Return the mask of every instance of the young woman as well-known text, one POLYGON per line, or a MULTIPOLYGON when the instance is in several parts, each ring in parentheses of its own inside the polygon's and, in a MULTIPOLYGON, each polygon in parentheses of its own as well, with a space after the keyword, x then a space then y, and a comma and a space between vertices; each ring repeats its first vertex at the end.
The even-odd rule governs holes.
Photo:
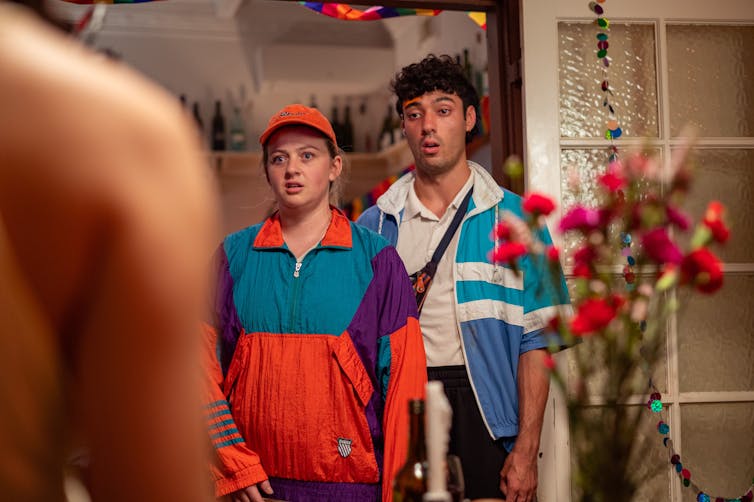
POLYGON ((405 459, 407 443, 407 399, 422 395, 426 378, 425 357, 413 293, 404 267, 394 249, 382 237, 353 224, 328 201, 343 168, 332 125, 317 109, 291 104, 274 115, 260 138, 265 173, 279 210, 263 222, 227 236, 217 254, 218 284, 213 325, 208 331, 215 384, 207 413, 212 438, 219 460, 214 468, 217 496, 229 495, 236 501, 261 501, 263 493, 288 501, 316 501, 364 502, 390 499, 392 476, 405 459))

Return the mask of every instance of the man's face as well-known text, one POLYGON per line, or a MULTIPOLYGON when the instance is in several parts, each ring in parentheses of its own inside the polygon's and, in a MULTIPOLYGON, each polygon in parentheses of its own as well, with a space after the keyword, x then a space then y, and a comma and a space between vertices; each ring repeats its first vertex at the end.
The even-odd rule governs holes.
POLYGON ((465 141, 466 133, 475 126, 476 114, 472 105, 465 109, 459 96, 441 91, 434 91, 403 102, 403 127, 406 138, 414 157, 417 169, 422 173, 429 176, 436 176, 450 171, 459 165, 465 165, 465 141))

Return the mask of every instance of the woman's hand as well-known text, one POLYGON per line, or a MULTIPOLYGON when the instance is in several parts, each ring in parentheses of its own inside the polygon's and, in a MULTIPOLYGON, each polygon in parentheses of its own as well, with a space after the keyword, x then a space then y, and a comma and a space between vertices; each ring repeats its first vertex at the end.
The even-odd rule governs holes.
POLYGON ((263 502, 263 495, 268 495, 274 493, 268 479, 264 480, 256 485, 252 485, 232 493, 227 496, 226 500, 229 502, 263 502))

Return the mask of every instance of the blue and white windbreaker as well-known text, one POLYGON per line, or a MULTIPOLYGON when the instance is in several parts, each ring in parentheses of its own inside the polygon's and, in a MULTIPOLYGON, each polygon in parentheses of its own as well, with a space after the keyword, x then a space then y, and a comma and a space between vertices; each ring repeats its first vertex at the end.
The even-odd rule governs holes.
MULTIPOLYGON (((542 332, 559 306, 570 308, 563 274, 554 288, 548 277, 541 277, 545 267, 535 267, 528 255, 519 260, 520 275, 504 265, 493 264, 490 259, 495 243, 491 233, 505 210, 522 217, 522 197, 498 186, 492 177, 478 164, 467 161, 472 171, 474 191, 467 213, 461 224, 459 242, 454 259, 455 305, 462 348, 470 381, 489 433, 494 439, 505 438, 505 445, 510 451, 518 433, 518 410, 517 369, 520 355, 531 350, 547 347, 549 339, 542 332)), ((412 171, 400 179, 370 208, 361 215, 357 222, 383 235, 395 246, 398 238, 398 229, 414 175, 412 171)), ((552 243, 549 233, 545 227, 538 237, 546 244, 552 243)))

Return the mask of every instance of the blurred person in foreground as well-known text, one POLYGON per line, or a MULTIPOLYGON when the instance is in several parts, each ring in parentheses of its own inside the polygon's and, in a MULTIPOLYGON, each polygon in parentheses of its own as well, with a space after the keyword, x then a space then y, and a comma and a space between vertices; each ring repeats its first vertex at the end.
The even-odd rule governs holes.
POLYGON ((217 253, 217 286, 214 317, 207 338, 215 391, 207 407, 208 424, 221 463, 214 469, 217 496, 229 495, 230 500, 260 502, 264 493, 289 502, 390 502, 392 478, 407 456, 408 399, 423 396, 426 379, 425 357, 414 298, 406 271, 396 251, 385 239, 353 223, 330 203, 332 192, 337 192, 344 161, 331 124, 317 109, 291 104, 273 115, 259 139, 263 149, 263 168, 279 210, 261 223, 226 236, 217 253))
MULTIPOLYGON (((395 245, 410 274, 425 270, 457 212, 466 211, 445 252, 438 262, 425 296, 420 318, 426 348, 429 379, 442 381, 453 410, 449 452, 461 458, 468 498, 504 498, 512 502, 530 502, 536 498, 538 453, 545 406, 549 388, 549 375, 544 365, 549 340, 542 334, 554 312, 553 298, 539 287, 540 276, 527 256, 519 260, 520 274, 489 260, 497 241, 492 236, 504 210, 522 216, 522 197, 499 186, 485 168, 467 159, 466 146, 476 129, 479 97, 460 66, 449 57, 429 55, 420 62, 404 67, 391 82, 402 127, 417 168, 397 181, 357 221, 387 238, 395 245), (468 195, 468 210, 461 209, 468 195)), ((545 228, 541 240, 551 242, 545 228)), ((561 276, 561 287, 565 294, 565 283, 561 276)))
POLYGON ((201 342, 200 320, 204 315, 206 265, 215 237, 216 202, 193 128, 174 99, 135 73, 92 52, 18 5, 0 2, 0 382, 0 498, 16 502, 64 500, 63 483, 65 464, 72 448, 83 447, 89 459, 84 481, 94 501, 211 501, 210 479, 206 472, 210 449, 202 419, 201 342))

